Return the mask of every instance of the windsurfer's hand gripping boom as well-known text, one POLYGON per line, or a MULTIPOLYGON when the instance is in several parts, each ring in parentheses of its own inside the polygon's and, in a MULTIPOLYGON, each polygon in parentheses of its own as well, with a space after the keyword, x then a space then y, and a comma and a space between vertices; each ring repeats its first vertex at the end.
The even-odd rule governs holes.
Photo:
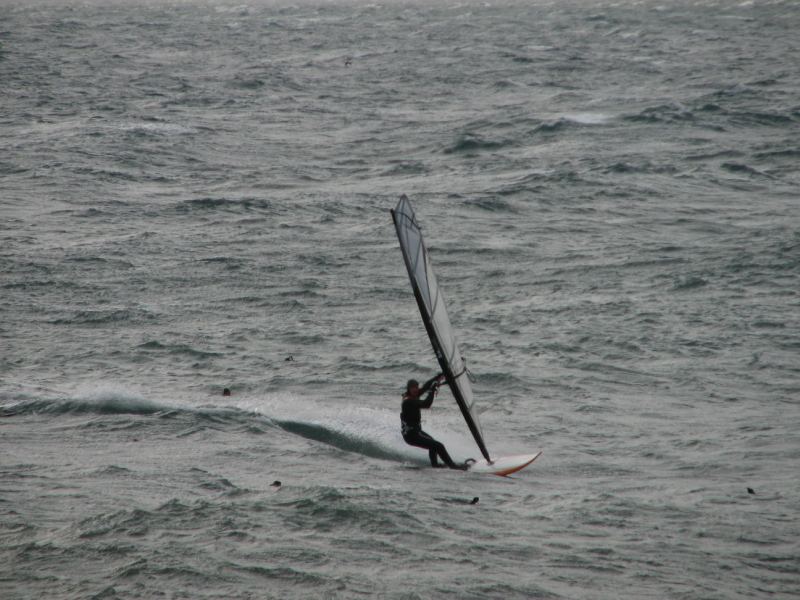
POLYGON ((443 373, 439 373, 424 383, 420 391, 424 393, 429 390, 432 390, 435 394, 438 390, 438 387, 445 381, 445 377, 443 373))

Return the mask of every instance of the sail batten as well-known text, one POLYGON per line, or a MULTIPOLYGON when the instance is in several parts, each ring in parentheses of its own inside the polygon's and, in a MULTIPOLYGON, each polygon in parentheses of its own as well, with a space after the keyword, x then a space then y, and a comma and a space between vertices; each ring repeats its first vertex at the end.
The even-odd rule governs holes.
POLYGON ((465 363, 458 346, 449 318, 443 296, 432 267, 430 257, 424 243, 421 230, 416 220, 415 214, 407 197, 403 194, 395 208, 391 212, 411 284, 425 328, 440 366, 454 397, 481 452, 487 461, 491 460, 483 439, 483 435, 475 407, 475 403, 465 363))

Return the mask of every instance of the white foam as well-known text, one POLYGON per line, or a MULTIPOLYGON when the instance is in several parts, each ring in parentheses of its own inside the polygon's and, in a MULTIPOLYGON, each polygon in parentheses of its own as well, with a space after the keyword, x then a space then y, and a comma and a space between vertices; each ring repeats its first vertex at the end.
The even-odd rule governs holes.
POLYGON ((562 116, 564 120, 586 125, 597 125, 609 122, 614 116, 602 113, 595 113, 587 112, 585 113, 578 113, 566 114, 562 116))

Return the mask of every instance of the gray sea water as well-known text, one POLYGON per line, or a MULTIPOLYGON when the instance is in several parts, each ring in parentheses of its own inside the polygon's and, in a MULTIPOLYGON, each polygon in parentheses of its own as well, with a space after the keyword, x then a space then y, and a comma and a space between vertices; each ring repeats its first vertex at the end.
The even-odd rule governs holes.
MULTIPOLYGON (((797 598, 800 587, 800 5, 795 1, 362 2, 2 0, 0 21, 0 598, 710 599, 797 598), (415 205, 470 369, 489 450, 497 455, 544 451, 539 460, 512 479, 429 469, 425 452, 404 445, 399 432, 399 398, 406 379, 431 377, 437 368, 410 290, 388 210, 404 192, 415 205)), ((424 424, 459 460, 478 454, 451 396, 443 390, 424 424)))

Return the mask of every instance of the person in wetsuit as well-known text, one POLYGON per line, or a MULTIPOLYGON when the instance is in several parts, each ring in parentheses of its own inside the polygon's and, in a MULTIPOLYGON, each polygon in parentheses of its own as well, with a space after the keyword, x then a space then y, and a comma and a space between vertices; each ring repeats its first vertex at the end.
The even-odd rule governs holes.
POLYGON ((444 446, 421 429, 421 409, 427 409, 431 407, 435 395, 444 376, 440 374, 428 380, 421 388, 414 378, 408 381, 401 407, 401 429, 404 440, 409 445, 429 450, 430 463, 434 468, 445 466, 439 464, 437 458, 441 458, 450 469, 465 469, 466 465, 455 465, 444 446), (427 391, 427 396, 423 399, 422 397, 427 391))

